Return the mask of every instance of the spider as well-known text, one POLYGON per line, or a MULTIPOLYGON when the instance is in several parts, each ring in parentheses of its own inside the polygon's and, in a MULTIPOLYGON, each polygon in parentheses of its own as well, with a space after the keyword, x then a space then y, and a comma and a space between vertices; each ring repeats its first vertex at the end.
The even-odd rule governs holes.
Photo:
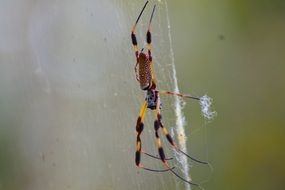
POLYGON ((169 171, 179 178, 185 182, 199 187, 199 185, 185 179, 179 175, 174 170, 175 167, 171 167, 167 162, 173 158, 166 158, 162 145, 159 134, 159 129, 161 129, 167 140, 173 148, 175 150, 183 154, 194 161, 203 164, 208 164, 207 162, 201 161, 197 159, 190 156, 181 150, 179 148, 174 141, 164 126, 162 122, 162 117, 160 111, 161 107, 160 96, 158 95, 163 94, 177 96, 185 98, 189 98, 193 99, 200 100, 200 98, 169 91, 158 91, 155 76, 153 68, 151 40, 151 35, 150 28, 152 19, 155 11, 156 5, 154 5, 149 22, 147 31, 146 35, 147 49, 147 53, 144 53, 144 48, 139 51, 136 37, 135 32, 137 24, 140 18, 148 3, 148 1, 146 1, 135 23, 132 28, 131 33, 131 37, 132 43, 135 53, 136 61, 135 70, 136 78, 140 85, 141 90, 146 91, 146 97, 140 109, 140 110, 136 125, 136 142, 135 163, 137 167, 150 171, 157 172, 164 172, 169 171), (159 157, 149 154, 142 150, 142 142, 140 136, 143 131, 144 127, 144 121, 147 108, 155 111, 155 119, 154 124, 156 143, 158 149, 158 153, 159 157), (141 162, 141 153, 154 158, 161 160, 166 169, 162 170, 153 169, 145 167, 141 162))

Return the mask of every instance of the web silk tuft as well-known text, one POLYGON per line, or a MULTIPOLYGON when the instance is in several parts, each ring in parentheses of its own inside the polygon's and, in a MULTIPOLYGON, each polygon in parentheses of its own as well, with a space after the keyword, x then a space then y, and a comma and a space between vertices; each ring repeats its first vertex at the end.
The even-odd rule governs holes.
POLYGON ((211 107, 213 99, 206 95, 205 95, 201 97, 200 96, 200 101, 199 101, 201 108, 201 112, 204 118, 208 120, 209 121, 213 119, 213 118, 217 116, 217 112, 216 111, 212 111, 211 107))

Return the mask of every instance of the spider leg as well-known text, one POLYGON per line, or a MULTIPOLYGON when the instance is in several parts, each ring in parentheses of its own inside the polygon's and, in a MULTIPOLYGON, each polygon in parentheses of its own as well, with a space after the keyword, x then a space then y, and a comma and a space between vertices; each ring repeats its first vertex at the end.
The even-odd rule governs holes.
POLYGON ((140 164, 141 156, 141 149, 142 149, 140 136, 142 132, 144 127, 144 123, 143 123, 145 115, 146 109, 147 109, 147 105, 146 101, 144 101, 142 106, 141 107, 138 119, 137 118, 136 130, 137 134, 136 141, 136 146, 135 161, 137 166, 139 167, 143 166, 140 164))
POLYGON ((159 92, 161 94, 169 95, 182 97, 183 98, 187 98, 191 99, 200 100, 200 97, 197 97, 189 95, 179 93, 175 92, 168 91, 158 90, 160 91, 156 90, 156 92, 159 92))
POLYGON ((143 7, 135 23, 132 28, 131 35, 132 42, 134 49, 136 58, 138 58, 138 52, 139 52, 138 50, 137 41, 135 33, 135 30, 138 22, 145 8, 148 3, 148 2, 147 0, 143 7))
MULTIPOLYGON (((160 160, 162 159, 159 157, 148 153, 143 150, 141 152, 146 155, 153 158, 160 160)), ((171 157, 169 158, 165 158, 165 160, 170 160, 174 159, 171 157)))
POLYGON ((147 47, 150 53, 151 49, 151 35, 150 28, 152 19, 155 11, 156 5, 154 5, 151 16, 149 22, 147 33, 146 35, 147 47))
POLYGON ((138 119, 137 118, 136 130, 137 134, 136 145, 135 162, 138 167, 149 171, 158 172, 165 172, 171 170, 169 169, 174 169, 174 167, 165 169, 163 170, 159 170, 147 168, 145 167, 140 163, 141 159, 142 145, 141 141, 140 136, 142 132, 144 127, 144 123, 143 123, 145 115, 147 108, 147 104, 146 99, 141 107, 141 108, 138 119))
MULTIPOLYGON (((161 127, 164 134, 166 138, 173 148, 177 151, 183 154, 189 158, 190 159, 198 163, 210 165, 208 162, 202 161, 195 158, 189 155, 180 149, 179 148, 174 141, 170 135, 168 131, 164 126, 162 123, 160 111, 159 109, 157 112, 157 120, 160 127, 161 127)), ((156 89, 155 93, 159 94, 159 92, 171 95, 176 95, 182 97, 186 97, 193 98, 190 96, 181 94, 173 92, 163 91, 157 91, 156 89)))
POLYGON ((146 35, 147 47, 149 55, 151 55, 151 43, 152 39, 151 41, 151 35, 150 28, 152 19, 155 11, 156 5, 154 5, 151 16, 149 22, 147 33, 146 35))
POLYGON ((153 68, 152 55, 151 53, 152 49, 151 43, 152 43, 151 31, 150 33, 151 22, 155 11, 156 5, 154 5, 151 16, 149 22, 148 29, 146 34, 146 38, 148 54, 149 63, 151 72, 152 80, 152 89, 155 89, 156 87, 156 81, 154 72, 153 68))
POLYGON ((211 164, 205 161, 202 161, 189 155, 180 149, 178 147, 175 142, 174 142, 172 138, 169 134, 167 129, 164 126, 161 121, 161 115, 157 116, 159 117, 159 124, 162 129, 163 132, 166 137, 166 138, 173 148, 177 151, 183 154, 189 158, 190 159, 198 163, 209 165, 211 164))
MULTIPOLYGON (((160 113, 160 109, 159 107, 160 103, 158 95, 159 95, 157 91, 156 93, 156 100, 157 98, 155 113, 155 118, 156 118, 154 122, 155 134, 156 138, 156 142, 158 149, 159 155, 161 159, 161 160, 166 168, 170 170, 174 175, 183 181, 191 185, 193 185, 199 187, 201 189, 200 185, 187 180, 182 177, 171 168, 170 167, 168 163, 165 158, 165 154, 161 144, 161 141, 159 136, 158 131, 161 126, 160 125, 161 121, 160 120, 161 118, 160 113)), ((167 135, 171 138, 169 134, 167 135)))

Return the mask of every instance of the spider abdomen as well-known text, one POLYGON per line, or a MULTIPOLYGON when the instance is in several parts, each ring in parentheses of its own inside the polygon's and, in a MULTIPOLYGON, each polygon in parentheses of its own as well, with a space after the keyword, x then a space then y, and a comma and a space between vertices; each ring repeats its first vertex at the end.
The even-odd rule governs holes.
POLYGON ((145 54, 141 53, 139 56, 139 73, 139 78, 140 86, 142 90, 146 90, 150 88, 152 84, 152 70, 151 72, 150 62, 145 54))

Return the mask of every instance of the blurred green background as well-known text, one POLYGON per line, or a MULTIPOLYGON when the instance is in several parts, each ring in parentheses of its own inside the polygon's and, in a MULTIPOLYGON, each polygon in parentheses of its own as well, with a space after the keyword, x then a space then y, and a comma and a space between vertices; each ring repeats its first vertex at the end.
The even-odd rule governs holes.
MULTIPOLYGON (((285 1, 280 0, 272 1, 248 1, 232 0, 230 1, 186 1, 170 2, 173 39, 175 50, 176 63, 181 91, 195 90, 200 93, 206 91, 214 100, 214 106, 218 113, 218 117, 211 123, 207 125, 207 131, 209 158, 215 168, 212 178, 205 189, 285 189, 285 166, 284 162, 285 158, 284 148, 285 138, 284 106, 285 84, 285 1)), ((185 109, 186 117, 190 118, 195 112, 188 107, 185 109)), ((190 146, 194 148, 197 135, 191 135, 195 139, 190 146)), ((193 175, 198 172, 194 167, 193 175)), ((191 122, 195 127, 195 121, 191 122)))
MULTIPOLYGON (((94 189, 98 190, 117 189, 185 189, 183 184, 170 174, 153 174, 136 169, 134 165, 134 145, 135 139, 134 126, 141 102, 144 96, 135 80, 133 68, 135 63, 130 41, 130 29, 144 1, 106 0, 64 1, 26 0, 0 0, 0 190, 23 189, 94 189)), ((188 125, 186 127, 188 149, 190 153, 210 162, 214 168, 213 173, 203 166, 194 164, 190 171, 192 178, 206 189, 250 189, 254 190, 277 189, 285 189, 284 139, 285 131, 284 113, 285 79, 285 0, 279 0, 231 0, 227 1, 193 0, 168 1, 169 16, 176 69, 180 91, 197 95, 209 94, 214 100, 213 108, 218 112, 218 116, 210 124, 201 119, 198 103, 187 102, 184 112, 188 125)), ((159 86, 165 88, 173 88, 170 67, 170 50, 165 5, 163 1, 151 1, 138 29, 138 37, 141 43, 144 38, 151 7, 155 2, 158 6, 153 25, 153 35, 154 57, 159 86)), ((153 142, 152 120, 148 119, 143 144, 152 151, 156 151, 153 142)), ((174 125, 174 115, 171 111, 171 99, 165 99, 163 107, 166 123, 170 127, 174 125)), ((152 166, 157 167, 162 166, 155 161, 152 166)), ((145 165, 154 161, 146 158, 145 165)))

